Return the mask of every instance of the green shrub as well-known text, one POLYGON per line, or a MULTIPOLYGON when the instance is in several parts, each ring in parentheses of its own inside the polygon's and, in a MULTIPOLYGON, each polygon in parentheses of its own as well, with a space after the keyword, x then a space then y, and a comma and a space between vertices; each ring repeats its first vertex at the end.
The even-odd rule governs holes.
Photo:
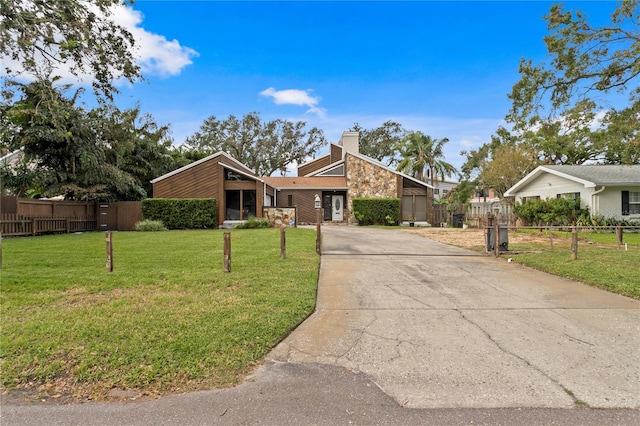
POLYGON ((166 231, 167 229, 162 222, 163 221, 146 219, 138 222, 135 225, 135 231, 166 231))
POLYGON ((552 198, 544 200, 529 200, 522 203, 516 203, 513 208, 513 212, 521 219, 532 225, 558 225, 556 226, 571 225, 589 217, 589 212, 587 208, 581 208, 579 199, 552 198))
POLYGON ((352 201, 353 211, 354 215, 358 221, 359 225, 370 225, 374 224, 385 225, 398 225, 400 214, 400 198, 354 198, 352 201))
POLYGON ((218 224, 217 219, 216 199, 172 199, 152 198, 143 200, 142 205, 143 219, 160 220, 168 229, 194 229, 217 228, 218 224))
POLYGON ((258 219, 253 216, 250 216, 249 219, 241 223, 236 226, 237 229, 254 229, 269 228, 271 227, 271 223, 268 218, 264 218, 258 219))

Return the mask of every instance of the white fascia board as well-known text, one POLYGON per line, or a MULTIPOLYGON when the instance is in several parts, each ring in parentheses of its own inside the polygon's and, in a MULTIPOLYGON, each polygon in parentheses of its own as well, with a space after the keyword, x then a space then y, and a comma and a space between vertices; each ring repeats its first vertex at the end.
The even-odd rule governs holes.
POLYGON ((518 191, 520 187, 521 187, 530 180, 535 177, 542 173, 541 165, 528 174, 521 179, 503 194, 505 197, 510 196, 514 196, 513 193, 518 191))
POLYGON ((518 192, 520 188, 524 186, 531 181, 544 173, 548 173, 569 180, 582 184, 586 188, 591 188, 596 187, 596 184, 593 182, 578 178, 572 175, 565 173, 560 172, 556 170, 548 168, 544 166, 539 166, 524 177, 505 192, 503 196, 514 196, 518 192))
POLYGON ((352 152, 348 152, 348 154, 382 168, 395 174, 403 177, 421 185, 429 188, 434 189, 434 187, 428 183, 424 182, 405 174, 391 168, 378 161, 367 156, 362 154, 357 154, 352 152))
POLYGON ((273 187, 279 191, 282 190, 308 190, 306 189, 315 190, 343 190, 347 191, 349 187, 337 187, 327 186, 309 187, 303 186, 305 187, 296 186, 298 187, 273 187))
POLYGON ((582 184, 586 188, 591 188, 596 187, 596 183, 591 181, 585 180, 572 175, 542 166, 539 167, 548 173, 576 182, 582 184))
POLYGON ((344 164, 344 159, 342 159, 327 166, 311 173, 303 176, 306 177, 312 177, 331 169, 337 167, 342 164, 344 164))
POLYGON ((325 157, 331 156, 330 155, 330 153, 328 153, 324 155, 314 159, 312 159, 302 164, 298 165, 298 167, 302 167, 309 164, 321 159, 325 157))
MULTIPOLYGON (((217 156, 223 156, 233 161, 240 162, 223 151, 219 151, 204 158, 189 164, 166 174, 154 179, 149 182, 154 183, 159 181, 182 172, 205 162, 217 156)), ((243 166, 250 170, 255 174, 255 171, 254 171, 244 164, 240 163, 243 166)), ((241 173, 246 174, 246 171, 241 173)))
POLYGON ((264 183, 264 180, 256 176, 241 170, 222 162, 219 162, 219 164, 228 169, 238 173, 251 179, 264 183))

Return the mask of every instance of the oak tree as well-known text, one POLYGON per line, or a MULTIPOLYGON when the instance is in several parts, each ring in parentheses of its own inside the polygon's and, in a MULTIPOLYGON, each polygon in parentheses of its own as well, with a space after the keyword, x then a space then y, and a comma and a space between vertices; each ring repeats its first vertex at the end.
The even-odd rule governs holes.
POLYGON ((113 20, 114 8, 127 3, 132 4, 133 0, 66 0, 62 1, 40 0, 3 0, 0 4, 0 54, 4 71, 10 78, 27 74, 41 78, 49 78, 56 75, 56 69, 65 65, 73 75, 80 76, 86 74, 93 76, 92 84, 96 93, 110 98, 118 91, 113 84, 114 79, 123 78, 132 83, 141 77, 140 69, 135 60, 135 40, 131 33, 113 20))
POLYGON ((284 175, 290 165, 303 162, 318 152, 320 148, 326 144, 323 131, 314 127, 307 130, 306 123, 301 121, 295 122, 279 119, 266 122, 262 121, 258 113, 252 112, 239 119, 233 115, 224 120, 219 120, 215 116, 211 116, 205 120, 196 133, 186 139, 183 151, 195 151, 197 157, 223 151, 255 171, 259 176, 269 176, 278 171, 284 175))

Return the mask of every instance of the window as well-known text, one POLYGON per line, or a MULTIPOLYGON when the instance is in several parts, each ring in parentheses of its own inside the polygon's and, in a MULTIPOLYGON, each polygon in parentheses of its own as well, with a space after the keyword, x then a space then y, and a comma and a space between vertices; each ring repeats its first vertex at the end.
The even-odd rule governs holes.
POLYGON ((571 199, 578 200, 580 199, 580 192, 575 192, 571 193, 567 193, 557 194, 557 198, 571 199))
POLYGON ((435 195, 439 195, 439 189, 435 188, 437 189, 434 189, 434 193, 435 195))
POLYGON ((532 196, 528 197, 522 197, 522 203, 524 203, 528 201, 531 201, 540 200, 540 196, 532 196))
POLYGON ((631 215, 640 214, 640 192, 622 191, 622 215, 631 215))
POLYGON ((293 195, 291 194, 290 193, 287 197, 288 203, 287 207, 293 207, 293 195))

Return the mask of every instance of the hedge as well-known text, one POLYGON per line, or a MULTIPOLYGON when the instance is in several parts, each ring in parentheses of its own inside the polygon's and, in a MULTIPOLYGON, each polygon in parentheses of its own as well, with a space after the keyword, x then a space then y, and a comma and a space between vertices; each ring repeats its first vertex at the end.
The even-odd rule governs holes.
POLYGON ((155 220, 161 221, 169 229, 193 229, 214 228, 218 228, 216 201, 215 199, 182 199, 150 198, 142 201, 142 214, 144 219, 155 220))
POLYGON ((353 211, 359 225, 370 225, 374 224, 389 225, 396 225, 399 223, 400 211, 400 198, 353 198, 352 203, 353 211))

